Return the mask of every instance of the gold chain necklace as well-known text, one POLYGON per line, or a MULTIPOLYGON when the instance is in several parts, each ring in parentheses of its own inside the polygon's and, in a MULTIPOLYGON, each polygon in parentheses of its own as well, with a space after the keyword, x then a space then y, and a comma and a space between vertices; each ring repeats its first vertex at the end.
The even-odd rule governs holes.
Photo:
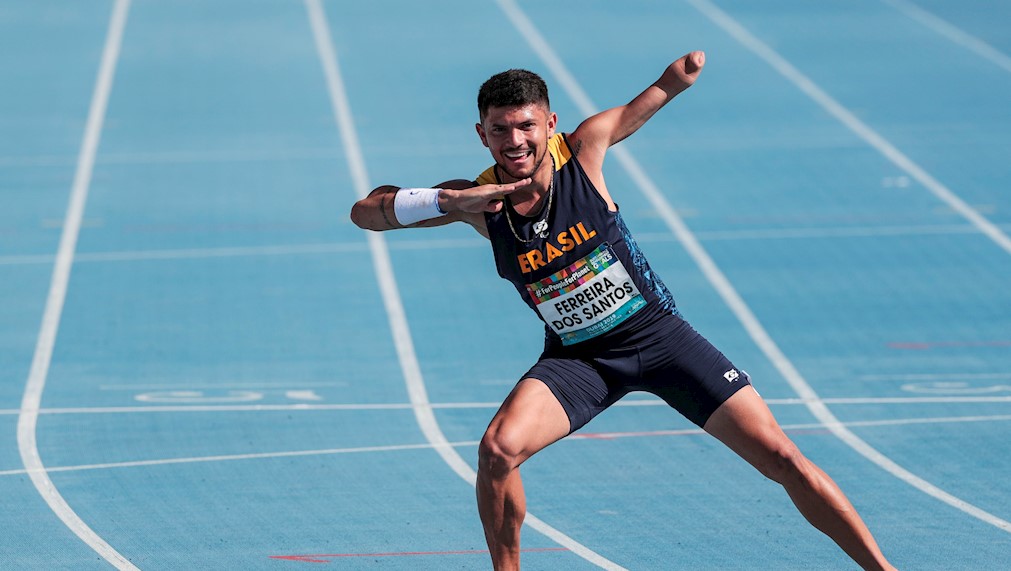
MULTIPOLYGON (((509 214, 511 203, 505 205, 505 216, 509 226, 516 240, 522 243, 526 244, 531 242, 538 237, 545 238, 549 236, 547 220, 549 216, 552 203, 553 193, 553 183, 555 172, 554 158, 552 154, 552 171, 548 189, 548 198, 547 203, 543 211, 543 216, 531 226, 534 234, 530 239, 525 239, 520 237, 515 228, 509 214)), ((508 196, 506 200, 508 203, 508 196)))

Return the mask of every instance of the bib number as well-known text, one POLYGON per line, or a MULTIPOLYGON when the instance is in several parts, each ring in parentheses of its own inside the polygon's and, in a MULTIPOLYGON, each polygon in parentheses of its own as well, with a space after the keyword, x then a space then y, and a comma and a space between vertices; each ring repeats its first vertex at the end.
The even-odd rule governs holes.
POLYGON ((645 300, 621 262, 615 255, 609 244, 604 243, 587 256, 558 272, 526 287, 542 319, 561 339, 564 345, 571 345, 600 335, 616 327, 647 304, 645 300))

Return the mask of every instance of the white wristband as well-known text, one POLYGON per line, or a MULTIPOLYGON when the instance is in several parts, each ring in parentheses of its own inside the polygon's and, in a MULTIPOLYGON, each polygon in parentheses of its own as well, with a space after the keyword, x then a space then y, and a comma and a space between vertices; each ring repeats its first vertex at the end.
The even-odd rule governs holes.
POLYGON ((447 214, 439 208, 438 200, 441 189, 433 188, 402 188, 395 193, 394 204, 394 211, 397 221, 402 225, 407 226, 421 221, 439 217, 447 214))

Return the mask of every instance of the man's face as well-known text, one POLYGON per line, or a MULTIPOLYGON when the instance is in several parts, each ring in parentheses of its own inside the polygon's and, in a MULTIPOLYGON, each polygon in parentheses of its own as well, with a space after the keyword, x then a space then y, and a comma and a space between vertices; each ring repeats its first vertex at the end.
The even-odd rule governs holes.
POLYGON ((547 154, 547 140, 554 135, 557 119, 556 115, 540 104, 528 104, 515 107, 491 107, 481 122, 475 126, 483 144, 488 147, 497 165, 510 177, 515 180, 531 177, 539 170, 547 154))

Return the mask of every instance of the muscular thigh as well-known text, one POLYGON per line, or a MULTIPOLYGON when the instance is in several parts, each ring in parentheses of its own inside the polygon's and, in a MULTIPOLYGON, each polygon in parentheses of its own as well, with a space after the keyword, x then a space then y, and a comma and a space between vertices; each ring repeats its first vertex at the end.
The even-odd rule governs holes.
POLYGON ((574 432, 627 393, 615 375, 611 374, 592 359, 555 356, 543 356, 525 376, 541 380, 549 389, 564 411, 569 421, 569 432, 574 432))
POLYGON ((750 384, 747 374, 740 370, 721 352, 686 322, 679 319, 670 324, 650 342, 640 347, 643 370, 642 382, 635 388, 656 394, 691 421, 701 427, 720 406, 740 389, 750 384))
POLYGON ((504 402, 492 420, 481 446, 493 448, 495 453, 515 459, 517 466, 538 451, 569 433, 569 423, 566 413, 549 388, 540 379, 526 378, 519 382, 504 402))

